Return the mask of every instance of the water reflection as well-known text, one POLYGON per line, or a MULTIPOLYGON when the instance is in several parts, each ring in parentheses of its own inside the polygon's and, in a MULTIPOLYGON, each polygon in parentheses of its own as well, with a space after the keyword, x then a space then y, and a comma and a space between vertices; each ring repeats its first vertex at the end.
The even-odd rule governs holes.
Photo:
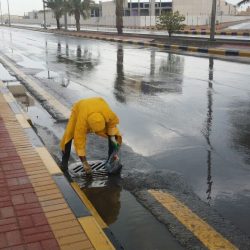
POLYGON ((243 154, 244 160, 247 165, 247 168, 250 169, 249 167, 250 161, 250 102, 247 100, 240 101, 238 100, 232 103, 234 104, 231 106, 230 115, 231 126, 232 128, 230 132, 231 132, 232 148, 243 154))
POLYGON ((155 52, 156 54, 155 49, 152 49, 151 52, 150 68, 150 76, 154 76, 155 74, 155 52))
POLYGON ((49 66, 48 53, 48 44, 46 40, 45 45, 45 55, 46 67, 48 75, 47 77, 48 79, 52 79, 51 75, 50 74, 49 66))
POLYGON ((66 68, 65 70, 57 72, 51 71, 49 63, 50 59, 49 57, 48 44, 45 40, 45 54, 46 72, 40 72, 37 76, 41 78, 53 79, 61 84, 61 86, 67 88, 71 81, 71 76, 72 71, 78 73, 82 74, 86 71, 92 70, 95 66, 99 64, 100 53, 96 58, 93 58, 92 52, 86 48, 82 49, 82 48, 79 44, 74 52, 70 51, 70 48, 68 43, 65 44, 65 46, 59 41, 57 42, 56 55, 57 62, 64 64, 66 68))
POLYGON ((10 43, 11 53, 13 56, 13 50, 14 52, 13 47, 13 43, 12 32, 8 33, 10 34, 10 43))
POLYGON ((66 42, 65 53, 65 54, 68 59, 69 55, 69 47, 67 43, 66 42))
POLYGON ((122 190, 121 186, 117 185, 109 185, 104 187, 100 187, 84 188, 83 190, 86 195, 107 225, 110 225, 114 223, 117 219, 118 218, 121 206, 120 198, 120 194, 122 190))
POLYGON ((114 94, 117 100, 122 103, 126 103, 126 97, 124 89, 124 64, 123 59, 124 61, 124 55, 123 46, 122 44, 118 44, 117 52, 116 71, 116 77, 114 87, 114 94))
POLYGON ((62 52, 62 46, 60 42, 58 42, 57 47, 57 62, 61 63, 65 63, 66 65, 70 65, 75 66, 79 73, 79 69, 81 73, 83 71, 88 71, 92 70, 95 66, 99 64, 99 59, 100 55, 98 55, 94 60, 92 52, 88 50, 86 46, 83 50, 81 46, 82 45, 78 45, 76 49, 75 56, 70 54, 69 46, 70 45, 66 44, 65 49, 65 56, 62 52))
POLYGON ((27 112, 29 111, 29 107, 34 106, 34 100, 27 92, 24 86, 22 85, 18 82, 7 82, 7 86, 10 91, 15 98, 25 111, 27 112))
POLYGON ((202 130, 202 133, 205 138, 207 142, 208 147, 207 152, 207 191, 206 189, 208 203, 210 203, 211 199, 212 185, 213 184, 212 177, 212 147, 210 139, 211 134, 212 130, 213 110, 213 74, 214 60, 213 58, 209 58, 209 75, 208 79, 207 98, 208 101, 207 106, 207 113, 206 122, 205 120, 204 126, 202 130))
POLYGON ((184 58, 178 55, 172 54, 168 54, 167 60, 165 59, 161 60, 158 70, 158 72, 156 72, 157 67, 156 63, 156 59, 155 50, 152 50, 150 60, 150 70, 149 77, 144 78, 141 82, 141 86, 140 89, 143 94, 148 95, 154 95, 158 93, 182 93, 182 86, 184 67, 184 58))
POLYGON ((126 102, 128 97, 132 97, 136 98, 142 94, 147 95, 155 95, 159 93, 182 93, 182 86, 184 67, 184 58, 181 56, 172 54, 168 54, 167 59, 162 59, 159 65, 156 62, 156 50, 152 49, 150 53, 150 68, 149 73, 145 75, 140 77, 127 74, 124 71, 124 52, 122 44, 118 44, 117 51, 116 72, 116 76, 114 84, 114 95, 117 100, 122 103, 126 102))

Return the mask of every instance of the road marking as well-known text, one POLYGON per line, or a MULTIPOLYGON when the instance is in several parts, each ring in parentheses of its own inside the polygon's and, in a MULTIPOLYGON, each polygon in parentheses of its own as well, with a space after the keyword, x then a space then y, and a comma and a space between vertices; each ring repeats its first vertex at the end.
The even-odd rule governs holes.
POLYGON ((78 218, 78 220, 96 250, 115 250, 114 246, 112 244, 96 221, 96 219, 92 216, 86 216, 88 217, 84 217, 78 218))
POLYGON ((104 229, 108 227, 107 225, 100 216, 99 214, 94 207, 82 190, 81 190, 79 186, 76 182, 72 182, 71 185, 80 198, 91 213, 95 218, 98 223, 102 229, 104 229))
POLYGON ((189 230, 209 249, 214 250, 220 250, 224 249, 229 250, 234 250, 239 249, 231 243, 209 225, 205 221, 200 218, 194 213, 186 206, 169 193, 155 190, 148 190, 148 192, 168 210, 172 214, 189 230))

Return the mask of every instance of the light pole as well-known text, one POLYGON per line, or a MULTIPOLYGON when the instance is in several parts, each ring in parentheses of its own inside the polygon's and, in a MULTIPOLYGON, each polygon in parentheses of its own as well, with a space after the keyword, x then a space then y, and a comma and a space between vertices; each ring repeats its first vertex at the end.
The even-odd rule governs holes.
POLYGON ((215 40, 215 33, 216 17, 216 7, 217 1, 215 0, 211 0, 213 1, 212 4, 211 20, 210 33, 210 40, 213 41, 215 40))
POLYGON ((1 4, 1 0, 0 1, 0 10, 1 14, 0 12, 1 16, 1 23, 3 26, 3 18, 1 4))
POLYGON ((64 0, 64 13, 65 11, 64 15, 65 29, 66 31, 68 28, 67 16, 66 5, 67 0, 64 0))
POLYGON ((43 4, 44 18, 44 22, 43 26, 44 24, 44 29, 47 29, 46 24, 46 19, 45 6, 45 0, 43 0, 43 4))
POLYGON ((9 26, 11 26, 10 20, 10 16, 9 5, 9 0, 7 0, 8 10, 8 16, 9 22, 8 20, 9 26))

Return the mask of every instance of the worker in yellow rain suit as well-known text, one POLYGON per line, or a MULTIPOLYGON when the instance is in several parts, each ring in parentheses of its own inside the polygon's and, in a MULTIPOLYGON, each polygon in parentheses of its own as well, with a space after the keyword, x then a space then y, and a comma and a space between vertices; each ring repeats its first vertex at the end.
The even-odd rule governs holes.
POLYGON ((63 171, 68 171, 68 163, 70 155, 72 140, 74 140, 74 144, 76 152, 80 159, 87 174, 91 174, 91 169, 87 161, 86 156, 86 138, 88 133, 94 133, 101 136, 108 138, 109 146, 109 156, 111 155, 114 149, 120 146, 122 142, 122 138, 118 129, 117 126, 119 124, 119 120, 115 113, 111 110, 108 104, 100 97, 93 98, 83 99, 74 104, 72 110, 71 115, 69 120, 63 137, 60 144, 62 152, 62 167, 63 171))

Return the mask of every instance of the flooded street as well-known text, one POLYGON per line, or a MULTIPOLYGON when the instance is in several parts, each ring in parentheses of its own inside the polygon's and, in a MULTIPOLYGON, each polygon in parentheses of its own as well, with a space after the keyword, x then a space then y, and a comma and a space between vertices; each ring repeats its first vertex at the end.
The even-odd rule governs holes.
MULTIPOLYGON (((250 181, 250 65, 210 58, 202 58, 170 53, 160 49, 69 37, 0 27, 0 52, 11 59, 27 74, 39 80, 41 86, 62 103, 69 108, 79 99, 95 96, 101 96, 105 99, 120 118, 120 129, 123 136, 124 146, 122 150, 122 160, 124 164, 123 176, 135 173, 157 173, 168 182, 166 171, 178 175, 198 197, 229 220, 243 232, 250 236, 250 181)), ((136 202, 135 198, 118 183, 114 189, 108 185, 103 188, 92 187, 85 192, 105 221, 109 225, 126 249, 183 249, 173 240, 168 240, 170 234, 162 224, 157 224, 150 212, 136 202), (146 248, 140 238, 151 233, 151 244, 146 248), (152 225, 151 231, 146 227, 145 222, 152 225), (134 224, 144 230, 138 232, 134 224), (100 205, 104 200, 108 207, 100 205), (125 227, 127 234, 122 233, 125 227), (137 217, 132 219, 131 213, 137 217)), ((33 100, 27 109, 29 115, 47 147, 60 157, 58 143, 64 131, 65 122, 58 122, 47 113, 37 101, 33 100)), ((87 149, 89 157, 106 157, 106 140, 91 138, 87 149), (101 147, 95 149, 92 144, 96 139, 101 147)), ((0 79, 11 84, 17 80, 10 76, 0 64, 0 79)), ((170 185, 179 186, 169 181, 170 185)), ((151 180, 151 174, 146 177, 151 180)))

